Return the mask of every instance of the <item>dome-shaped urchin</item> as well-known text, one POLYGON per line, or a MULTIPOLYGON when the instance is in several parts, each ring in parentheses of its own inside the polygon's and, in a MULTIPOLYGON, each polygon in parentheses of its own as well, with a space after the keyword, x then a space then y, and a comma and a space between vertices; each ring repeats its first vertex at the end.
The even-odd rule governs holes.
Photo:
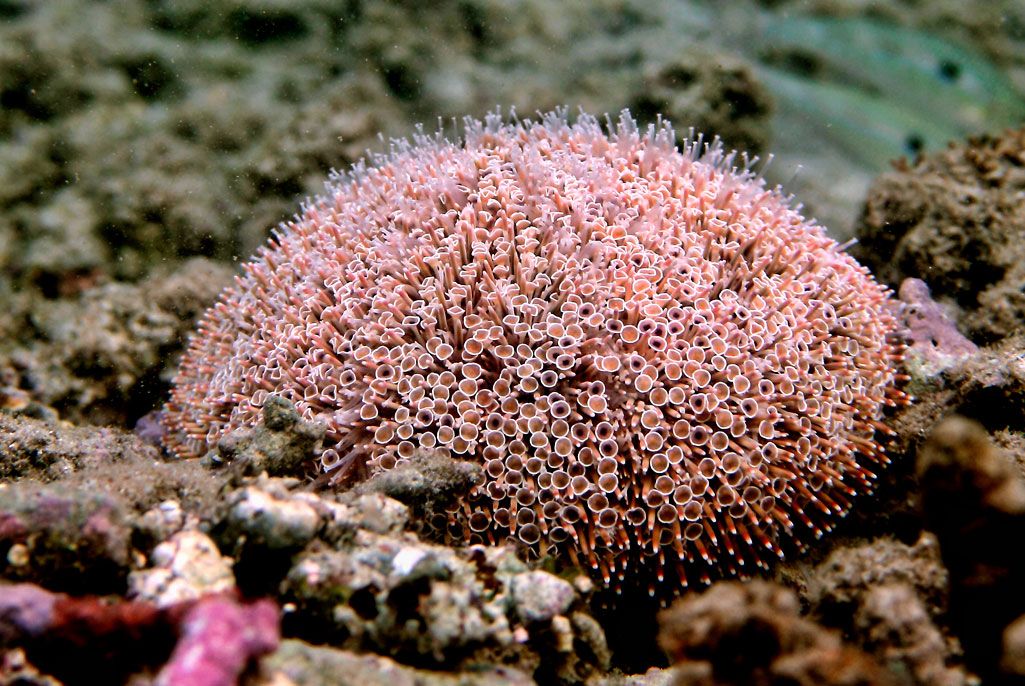
POLYGON ((462 145, 426 136, 337 178, 244 267, 244 274, 205 316, 184 357, 166 413, 167 445, 180 456, 200 456, 231 429, 257 423, 263 401, 272 393, 293 401, 301 414, 328 425, 322 468, 344 480, 393 467, 425 446, 481 463, 484 476, 452 520, 467 541, 519 540, 537 554, 564 553, 619 587, 625 577, 648 589, 668 575, 668 596, 695 574, 730 573, 779 553, 781 539, 807 540, 848 510, 851 497, 870 490, 876 467, 887 461, 874 438, 884 406, 905 398, 894 386, 901 352, 888 292, 782 195, 713 146, 693 142, 680 152, 667 125, 640 132, 627 114, 608 134, 588 115, 571 125, 558 113, 536 122, 468 121, 462 145))

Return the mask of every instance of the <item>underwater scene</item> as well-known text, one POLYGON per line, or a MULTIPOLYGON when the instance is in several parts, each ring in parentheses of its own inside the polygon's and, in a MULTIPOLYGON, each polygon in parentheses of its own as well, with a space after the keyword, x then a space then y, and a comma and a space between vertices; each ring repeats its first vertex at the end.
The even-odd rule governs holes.
POLYGON ((979 686, 1025 684, 1025 120, 1025 4, 1020 0, 568 0, 0 0, 0 685, 265 686, 979 686))

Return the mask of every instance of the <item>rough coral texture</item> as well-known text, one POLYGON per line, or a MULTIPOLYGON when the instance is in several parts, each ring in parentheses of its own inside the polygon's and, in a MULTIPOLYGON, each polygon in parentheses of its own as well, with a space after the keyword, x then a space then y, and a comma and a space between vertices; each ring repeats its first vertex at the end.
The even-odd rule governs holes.
POLYGON ((694 143, 678 151, 670 127, 639 130, 626 113, 608 135, 587 115, 573 125, 554 113, 537 122, 468 121, 465 145, 424 137, 338 179, 328 194, 314 200, 244 267, 244 275, 205 316, 183 360, 165 416, 168 448, 185 457, 203 454, 228 431, 257 422, 262 406, 275 394, 294 402, 301 415, 327 425, 321 466, 337 483, 395 467, 422 448, 441 448, 484 466, 484 476, 452 518, 452 534, 471 542, 517 541, 537 554, 561 552, 618 588, 627 578, 675 592, 695 573, 705 579, 711 567, 734 574, 778 555, 785 539, 820 535, 871 483, 886 459, 875 439, 884 407, 905 397, 894 386, 900 351, 887 292, 829 238, 750 172, 736 169, 722 148, 694 143))
POLYGON ((1013 654, 1002 655, 1005 648, 1017 653, 1015 630, 1004 631, 1025 613, 1025 556, 1020 546, 1009 544, 1025 524, 1025 484, 1011 460, 991 443, 985 430, 979 424, 960 417, 951 417, 937 426, 919 453, 917 468, 923 489, 922 503, 927 525, 938 536, 943 559, 950 575, 949 620, 964 647, 966 664, 980 675, 985 683, 1021 683, 1022 676, 1001 669, 1003 660, 1013 666, 1016 660, 1013 654))
POLYGON ((1025 128, 1000 135, 978 137, 944 151, 924 156, 911 163, 901 162, 895 171, 881 176, 871 189, 858 230, 860 242, 854 253, 875 269, 881 279, 896 285, 906 277, 924 278, 937 293, 963 308, 959 322, 974 336, 988 342, 1020 330, 1025 320, 1025 244, 1021 217, 1025 209, 1025 128))
POLYGON ((1025 430, 1025 335, 1019 332, 983 349, 969 360, 959 372, 953 375, 953 384, 960 401, 955 411, 978 421, 991 430, 1008 429, 1019 433, 1025 430))
POLYGON ((80 470, 96 467, 98 463, 117 463, 134 460, 140 454, 151 460, 157 457, 158 451, 155 447, 145 445, 131 433, 108 427, 76 427, 28 417, 16 417, 11 413, 0 412, 0 438, 3 442, 3 459, 0 463, 0 478, 9 481, 25 478, 40 481, 53 481, 80 470))
POLYGON ((766 582, 755 581, 745 585, 737 582, 719 582, 699 595, 685 597, 660 616, 659 645, 678 663, 674 686, 884 686, 898 683, 890 674, 866 655, 843 645, 838 635, 800 616, 798 599, 791 590, 766 582))
MULTIPOLYGON (((925 603, 932 615, 937 616, 946 611, 947 573, 941 562, 936 538, 929 534, 923 534, 913 546, 891 539, 884 538, 834 551, 816 570, 806 589, 805 598, 818 614, 827 617, 831 624, 850 617, 857 607, 862 604, 865 594, 874 587, 891 584, 909 585, 925 603)), ((840 624, 846 631, 850 626, 840 624)))

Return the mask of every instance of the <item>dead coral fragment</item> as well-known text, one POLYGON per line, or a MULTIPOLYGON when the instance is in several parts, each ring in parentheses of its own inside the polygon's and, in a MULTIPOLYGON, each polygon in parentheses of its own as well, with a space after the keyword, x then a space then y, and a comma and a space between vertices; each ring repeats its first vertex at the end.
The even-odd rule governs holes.
POLYGON ((221 555, 214 542, 205 534, 198 531, 180 531, 155 547, 151 555, 152 568, 129 573, 129 594, 135 599, 148 601, 164 607, 190 600, 195 600, 206 594, 232 591, 235 587, 235 580, 232 573, 231 560, 221 555))
POLYGON ((346 650, 386 653, 402 661, 446 669, 459 669, 491 664, 514 665, 533 674, 539 683, 578 684, 608 668, 610 657, 603 630, 586 611, 587 583, 572 584, 545 571, 530 571, 509 547, 477 547, 458 549, 426 543, 402 529, 407 508, 379 494, 366 494, 334 507, 331 526, 349 530, 330 547, 315 542, 293 558, 293 565, 280 589, 294 608, 286 628, 308 640, 329 641, 346 650))
POLYGON ((167 446, 182 456, 202 455, 233 429, 256 424, 268 399, 276 394, 294 403, 300 415, 327 425, 319 466, 339 484, 395 467, 422 449, 439 448, 482 467, 483 477, 451 515, 451 534, 470 543, 517 542, 535 555, 556 554, 591 569, 607 585, 674 594, 692 577, 707 580, 714 571, 737 575, 777 557, 786 543, 813 540, 849 509, 854 496, 868 492, 886 458, 875 439, 884 408, 906 398, 895 386, 901 350, 888 292, 818 227, 719 146, 692 141, 680 150, 668 125, 641 131, 626 113, 608 134, 588 115, 571 124, 559 113, 535 121, 467 120, 465 144, 424 136, 337 179, 327 194, 314 200, 244 267, 245 273, 204 318, 182 363, 166 413, 167 446))

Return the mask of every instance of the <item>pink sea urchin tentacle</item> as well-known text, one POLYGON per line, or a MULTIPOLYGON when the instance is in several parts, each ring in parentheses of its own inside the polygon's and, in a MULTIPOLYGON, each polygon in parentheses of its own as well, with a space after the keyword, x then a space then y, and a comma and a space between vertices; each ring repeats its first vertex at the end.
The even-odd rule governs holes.
POLYGON ((183 457, 202 455, 227 431, 256 422, 267 393, 279 394, 328 427, 322 467, 348 478, 394 467, 425 445, 483 464, 485 475, 453 518, 453 528, 471 542, 517 541, 537 554, 563 553, 617 588, 628 580, 652 589, 666 577, 667 594, 712 572, 739 573, 779 554, 782 539, 804 540, 827 530, 857 494, 868 492, 885 455, 873 437, 884 407, 905 400, 895 384, 901 352, 887 290, 782 196, 715 144, 677 147, 667 124, 640 130, 626 113, 607 133, 588 115, 572 124, 559 112, 534 121, 468 120, 463 144, 423 135, 334 179, 326 194, 314 199, 247 264, 237 282, 205 316, 184 357, 166 413, 167 447, 183 457))

